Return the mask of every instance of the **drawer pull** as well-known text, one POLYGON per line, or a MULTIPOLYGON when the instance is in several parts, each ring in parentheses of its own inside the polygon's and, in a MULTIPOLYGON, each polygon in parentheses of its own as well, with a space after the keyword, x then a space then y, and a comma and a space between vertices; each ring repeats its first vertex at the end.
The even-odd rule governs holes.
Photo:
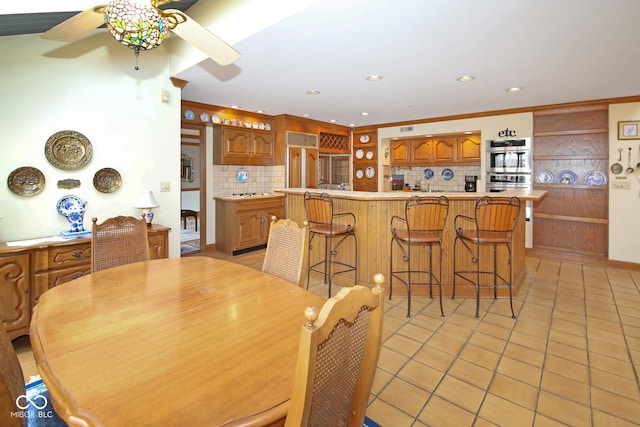
POLYGON ((72 256, 77 259, 87 258, 83 255, 85 254, 81 251, 77 252, 74 252, 72 256))

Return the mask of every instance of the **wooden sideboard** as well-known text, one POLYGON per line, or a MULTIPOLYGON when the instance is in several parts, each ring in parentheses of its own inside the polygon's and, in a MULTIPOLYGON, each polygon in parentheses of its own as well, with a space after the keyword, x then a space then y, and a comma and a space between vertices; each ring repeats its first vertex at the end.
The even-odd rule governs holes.
MULTIPOLYGON (((26 240, 23 245, 13 245, 8 242, 0 242, 0 317, 11 339, 21 335, 28 334, 32 308, 45 291, 59 285, 90 273, 91 238, 85 238, 62 240, 56 237, 26 240)), ((149 239, 150 255, 152 259, 168 258, 168 235, 170 228, 154 224, 149 230, 149 239)))

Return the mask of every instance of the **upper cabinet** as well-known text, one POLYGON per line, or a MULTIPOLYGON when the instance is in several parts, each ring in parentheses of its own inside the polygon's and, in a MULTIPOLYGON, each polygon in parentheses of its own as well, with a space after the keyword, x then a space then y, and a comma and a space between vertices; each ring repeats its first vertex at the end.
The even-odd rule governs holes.
POLYGON ((230 127, 219 125, 213 127, 213 164, 226 165, 251 165, 264 166, 273 165, 273 160, 275 145, 275 134, 272 132, 246 128, 230 127))
POLYGON ((437 165, 456 165, 461 164, 480 165, 481 146, 479 133, 470 135, 448 135, 418 138, 395 140, 391 141, 390 148, 390 164, 393 166, 414 166, 437 165))

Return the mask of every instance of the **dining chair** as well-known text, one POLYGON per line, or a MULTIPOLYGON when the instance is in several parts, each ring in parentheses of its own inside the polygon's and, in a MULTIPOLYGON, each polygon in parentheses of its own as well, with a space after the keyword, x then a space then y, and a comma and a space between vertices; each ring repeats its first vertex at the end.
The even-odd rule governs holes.
POLYGON ((263 263, 262 271, 272 275, 276 276, 300 286, 302 285, 302 273, 305 261, 305 254, 307 243, 307 227, 305 222, 302 228, 295 222, 289 219, 283 219, 276 221, 276 216, 272 216, 272 220, 270 226, 266 250, 263 263))
POLYGON ((456 236, 454 242, 453 276, 452 299, 455 297, 456 279, 459 278, 473 285, 476 291, 476 312, 475 317, 479 318, 480 288, 493 288, 494 301, 497 297, 497 288, 508 288, 512 318, 516 317, 513 308, 512 290, 513 278, 513 271, 511 263, 512 255, 512 243, 514 231, 519 216, 521 203, 518 197, 496 197, 484 196, 475 202, 474 217, 459 215, 455 216, 454 225, 456 236), (460 260, 458 247, 471 257, 472 269, 458 270, 460 260), (498 271, 498 263, 507 266, 508 272, 506 277, 498 271), (506 248, 506 258, 500 258, 497 249, 501 245, 506 248), (493 262, 482 261, 484 257, 492 258, 493 262), (492 256, 490 251, 481 249, 487 246, 492 249, 492 256), (481 277, 489 277, 485 281, 481 283, 481 277))
POLYGON ((97 224, 97 218, 92 218, 91 260, 92 272, 95 272, 120 265, 150 260, 147 225, 145 220, 129 216, 118 216, 105 220, 102 224, 97 224))
POLYGON ((434 197, 425 197, 413 196, 406 201, 404 218, 395 214, 391 220, 390 277, 389 288, 389 300, 392 296, 393 282, 394 278, 404 284, 407 290, 407 318, 411 313, 411 285, 429 285, 429 295, 433 299, 433 288, 434 281, 438 287, 441 316, 443 316, 441 279, 442 275, 442 244, 443 232, 447 219, 449 207, 449 202, 446 196, 434 197), (422 266, 419 257, 422 248, 428 248, 428 270, 426 265, 422 266), (437 259, 439 266, 437 276, 433 267, 433 248, 435 244, 438 250, 437 259), (400 251, 402 264, 394 259, 394 247, 400 251))
POLYGON ((293 389, 285 424, 286 427, 325 426, 339 426, 362 427, 379 356, 382 332, 384 305, 382 285, 384 278, 383 274, 375 274, 376 288, 358 285, 342 289, 337 295, 326 302, 320 311, 315 307, 307 307, 304 313, 306 321, 302 328, 293 389))
POLYGON ((6 427, 23 426, 40 426, 57 427, 66 425, 55 412, 52 407, 49 395, 41 381, 37 381, 39 387, 31 387, 32 383, 26 387, 23 371, 13 345, 3 325, 0 323, 0 426, 6 427), (44 389, 44 393, 39 392, 44 389))
POLYGON ((354 271, 354 283, 358 284, 357 271, 357 262, 358 258, 357 245, 357 240, 355 232, 356 220, 355 215, 350 212, 335 213, 332 197, 326 193, 321 194, 305 192, 304 197, 304 203, 309 232, 307 270, 307 290, 309 285, 311 271, 323 274, 324 283, 328 285, 328 297, 331 298, 333 276, 354 271), (324 250, 320 260, 312 264, 311 259, 314 238, 324 238, 324 250), (350 260, 344 255, 338 260, 339 248, 349 238, 353 238, 353 254, 350 260))

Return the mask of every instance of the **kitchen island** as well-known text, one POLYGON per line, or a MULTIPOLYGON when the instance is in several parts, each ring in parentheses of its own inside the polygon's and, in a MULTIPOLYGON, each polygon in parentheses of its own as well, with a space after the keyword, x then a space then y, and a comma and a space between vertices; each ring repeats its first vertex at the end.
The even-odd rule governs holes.
MULTIPOLYGON (((397 215, 403 217, 406 200, 412 196, 446 196, 450 203, 448 217, 443 235, 443 262, 442 281, 443 295, 451 295, 453 280, 454 219, 456 215, 474 216, 474 208, 476 200, 483 196, 504 197, 518 196, 522 202, 521 212, 514 231, 512 262, 511 267, 506 263, 506 248, 498 248, 498 257, 505 261, 499 264, 500 274, 508 274, 508 268, 512 268, 514 281, 513 294, 518 295, 518 288, 525 276, 525 201, 530 200, 534 202, 541 200, 547 193, 541 190, 512 190, 499 193, 433 192, 368 192, 290 188, 275 191, 286 195, 287 217, 301 224, 305 221, 304 194, 307 191, 314 193, 327 193, 334 199, 334 212, 352 212, 356 217, 356 232, 358 248, 358 283, 373 286, 373 275, 380 272, 385 275, 387 287, 389 279, 391 229, 390 225, 392 216, 397 215)), ((475 296, 474 288, 457 281, 456 296, 475 296)), ((339 256, 351 264, 353 255, 351 239, 347 240, 339 256)), ((336 285, 353 285, 354 277, 352 273, 334 277, 336 285)), ((428 251, 424 250, 411 262, 418 267, 428 266, 428 251)), ((472 269, 472 259, 462 252, 456 260, 462 269, 472 269)), ((411 286, 413 295, 428 295, 428 286, 424 285, 411 286)), ((321 248, 317 245, 312 250, 312 259, 319 259, 321 248)), ((394 295, 400 295, 406 292, 402 285, 394 286, 394 295)), ((483 262, 492 263, 492 253, 488 253, 482 256, 483 262)), ((498 289, 498 296, 508 296, 508 289, 498 289)), ((434 264, 437 272, 438 258, 434 252, 434 264)), ((402 261, 399 256, 393 263, 400 265, 402 261)))

